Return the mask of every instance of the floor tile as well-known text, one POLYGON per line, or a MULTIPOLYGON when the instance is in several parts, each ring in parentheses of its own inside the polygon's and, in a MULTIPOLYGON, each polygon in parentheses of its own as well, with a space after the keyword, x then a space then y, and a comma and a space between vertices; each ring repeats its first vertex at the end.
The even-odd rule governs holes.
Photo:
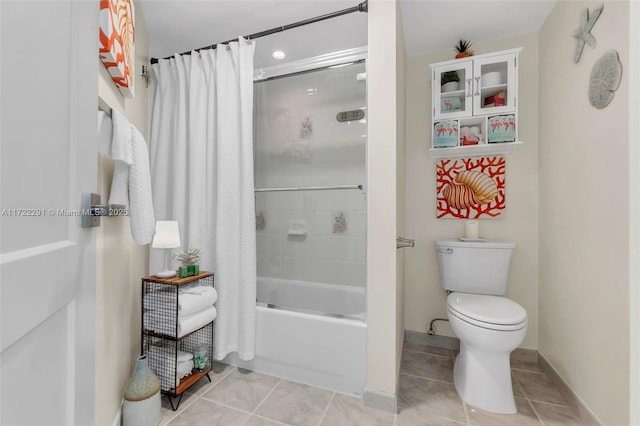
POLYGON ((289 424, 297 426, 314 426, 318 424, 322 417, 332 396, 333 392, 302 384, 285 380, 281 380, 274 389, 259 407, 255 414, 289 424))
POLYGON ((450 350, 437 347, 429 345, 425 343, 422 343, 406 341, 404 345, 404 350, 414 351, 449 357, 451 352, 450 350))
POLYGON ((422 353, 409 351, 404 351, 402 355, 401 369, 401 373, 427 378, 446 381, 452 383, 453 381, 453 364, 450 358, 422 353))
POLYGON ((235 368, 235 367, 225 364, 214 361, 213 370, 208 374, 211 379, 211 383, 206 377, 201 379, 189 388, 186 392, 189 393, 194 393, 200 395, 207 392, 235 368))
POLYGON ((235 369, 223 379, 219 383, 202 395, 202 398, 204 398, 246 411, 252 412, 275 386, 280 379, 259 373, 239 369, 235 369))
POLYGON ((253 414, 243 426, 280 426, 286 424, 267 419, 254 415, 253 414))
POLYGON ((532 402, 533 407, 543 423, 547 426, 580 426, 582 425, 576 413, 569 407, 561 406, 539 402, 532 402))
POLYGON ((323 420, 320 426, 393 426, 394 422, 394 415, 384 411, 364 406, 363 399, 336 393, 334 397, 331 401, 329 407, 323 420))
POLYGON ((511 358, 510 363, 512 369, 515 369, 528 371, 541 373, 543 372, 537 363, 523 361, 515 358, 511 358))
MULTIPOLYGON (((190 394, 184 393, 181 402, 176 411, 173 411, 169 401, 169 397, 165 395, 161 395, 161 420, 160 425, 165 425, 166 424, 177 415, 183 411, 188 406, 198 398, 195 396, 190 394)), ((176 398, 172 398, 174 405, 178 403, 179 396, 176 398)))
POLYGON ((188 407, 177 417, 168 424, 168 426, 197 426, 201 425, 216 426, 242 426, 249 416, 249 414, 226 407, 204 399, 200 398, 188 407))
POLYGON ((469 418, 469 424, 473 426, 511 426, 515 425, 522 426, 541 426, 541 423, 526 399, 516 398, 517 414, 501 414, 491 413, 487 411, 467 405, 467 411, 469 418))
POLYGON ((432 380, 409 376, 401 374, 399 382, 398 403, 400 409, 410 409, 415 410, 427 415, 433 415, 460 422, 467 422, 462 403, 453 384, 432 380))
POLYGON ((517 381, 516 377, 515 376, 512 371, 511 375, 512 387, 514 396, 517 397, 525 398, 524 392, 523 392, 521 387, 517 381))
POLYGON ((414 409, 404 408, 397 414, 396 426, 455 426, 466 425, 466 422, 463 423, 457 422, 432 415, 423 413, 414 409))
POLYGON ((545 374, 541 373, 526 372, 521 370, 513 370, 512 372, 521 386, 527 398, 533 401, 547 402, 560 405, 567 406, 567 404, 565 400, 553 383, 545 374))

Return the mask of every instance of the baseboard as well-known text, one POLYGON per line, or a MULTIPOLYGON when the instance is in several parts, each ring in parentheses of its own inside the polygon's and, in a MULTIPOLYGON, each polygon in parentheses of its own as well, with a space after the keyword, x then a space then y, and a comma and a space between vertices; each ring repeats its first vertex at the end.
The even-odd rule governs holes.
POLYGON ((122 424, 122 408, 124 400, 122 400, 120 406, 112 423, 112 426, 121 426, 122 424))
POLYGON ((389 394, 368 390, 365 389, 364 394, 364 402, 365 406, 371 407, 395 414, 398 412, 398 408, 397 395, 389 394))
POLYGON ((428 345, 444 349, 455 350, 459 350, 459 339, 453 337, 437 335, 430 335, 426 333, 417 331, 405 330, 405 340, 412 343, 428 344, 428 345))
POLYGON ((599 426, 602 424, 575 393, 570 387, 545 358, 543 355, 538 352, 537 357, 537 363, 544 373, 552 380, 559 391, 568 403, 574 410, 578 416, 581 425, 588 426, 599 426))

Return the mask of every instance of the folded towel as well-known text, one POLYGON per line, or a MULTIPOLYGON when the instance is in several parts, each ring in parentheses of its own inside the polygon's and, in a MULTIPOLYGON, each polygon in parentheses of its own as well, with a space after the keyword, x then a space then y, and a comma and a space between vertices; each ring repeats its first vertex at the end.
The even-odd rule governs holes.
MULTIPOLYGON (((195 286, 187 289, 180 289, 178 293, 178 312, 182 315, 186 315, 198 312, 213 305, 217 300, 217 291, 212 286, 195 286)), ((150 310, 175 312, 176 307, 175 290, 164 291, 160 290, 148 293, 144 296, 143 303, 144 308, 150 310)))
POLYGON ((177 368, 176 373, 178 377, 180 379, 191 374, 192 371, 194 366, 192 359, 191 361, 187 361, 179 362, 177 368))
MULTIPOLYGON (((202 327, 215 319, 217 312, 214 306, 209 307, 197 312, 188 315, 178 314, 178 339, 202 327)), ((144 328, 149 331, 176 337, 176 315, 159 311, 146 311, 143 316, 144 322, 144 328)))
POLYGON ((179 386, 180 379, 191 374, 194 367, 193 360, 193 354, 187 352, 179 351, 178 352, 176 365, 176 354, 174 349, 160 346, 149 345, 148 356, 150 364, 161 382, 163 391, 179 386))

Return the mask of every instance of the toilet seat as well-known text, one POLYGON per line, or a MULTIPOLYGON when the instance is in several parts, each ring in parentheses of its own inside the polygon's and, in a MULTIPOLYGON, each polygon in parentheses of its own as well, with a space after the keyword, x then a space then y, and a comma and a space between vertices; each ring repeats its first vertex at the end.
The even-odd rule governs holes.
POLYGON ((449 312, 461 320, 476 326, 493 330, 512 331, 521 329, 527 326, 527 314, 524 308, 515 302, 504 297, 463 293, 457 293, 453 292, 447 298, 447 307, 449 312))

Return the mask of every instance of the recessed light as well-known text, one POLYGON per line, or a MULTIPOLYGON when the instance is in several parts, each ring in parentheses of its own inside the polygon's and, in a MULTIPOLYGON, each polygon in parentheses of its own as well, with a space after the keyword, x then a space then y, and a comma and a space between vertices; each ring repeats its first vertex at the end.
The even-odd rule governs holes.
POLYGON ((286 56, 286 55, 283 51, 277 50, 275 51, 273 51, 272 56, 275 60, 276 59, 280 60, 285 58, 286 56))

